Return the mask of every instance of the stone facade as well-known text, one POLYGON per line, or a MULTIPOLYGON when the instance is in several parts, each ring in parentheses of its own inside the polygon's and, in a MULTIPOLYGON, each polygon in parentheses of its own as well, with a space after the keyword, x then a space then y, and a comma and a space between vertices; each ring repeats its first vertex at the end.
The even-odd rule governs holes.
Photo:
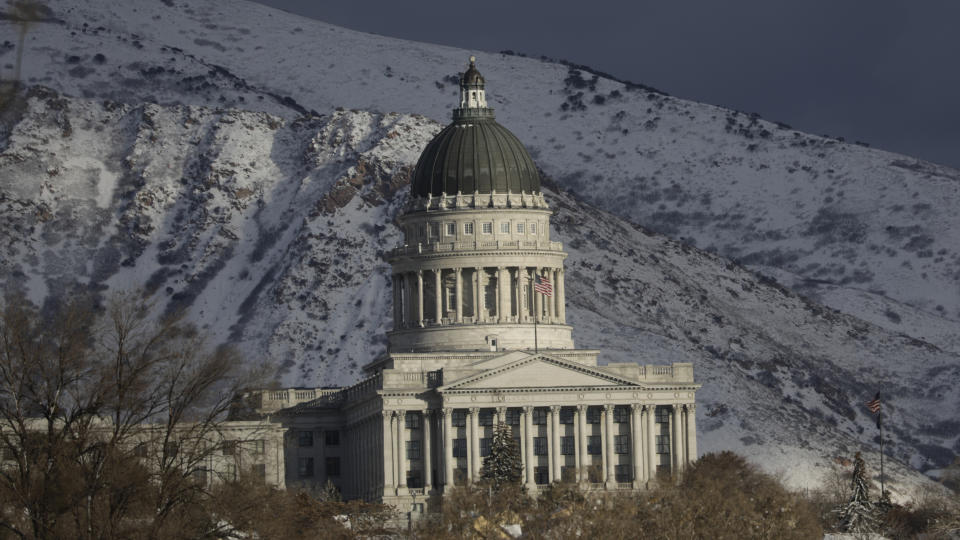
MULTIPOLYGON (((415 173, 415 182, 440 182, 450 190, 434 196, 435 187, 414 184, 409 204, 399 219, 405 242, 387 255, 393 270, 393 321, 388 353, 364 367, 365 379, 350 387, 334 389, 294 389, 259 393, 256 410, 284 430, 285 485, 320 489, 329 479, 346 497, 393 504, 412 515, 438 505, 449 487, 477 480, 497 423, 510 425, 523 457, 523 483, 533 492, 555 481, 577 482, 591 489, 628 490, 642 489, 659 476, 678 474, 697 456, 695 395, 697 388, 691 363, 656 366, 627 363, 598 364, 599 351, 576 349, 565 315, 564 247, 550 238, 550 212, 535 176, 531 191, 512 192, 511 166, 522 167, 530 156, 512 160, 498 154, 497 144, 481 144, 484 133, 502 130, 485 104, 483 79, 472 64, 461 84, 461 102, 451 125, 438 138, 458 130, 457 155, 445 154, 444 140, 431 142, 429 171, 415 173), (507 192, 462 193, 461 185, 507 186, 507 192), (475 141, 476 147, 465 153, 462 141, 475 141), (537 278, 549 295, 534 290, 537 278), (481 182, 471 175, 492 174, 481 182), (467 92, 481 92, 474 101, 467 92)), ((527 170, 521 180, 528 189, 532 182, 527 170)))

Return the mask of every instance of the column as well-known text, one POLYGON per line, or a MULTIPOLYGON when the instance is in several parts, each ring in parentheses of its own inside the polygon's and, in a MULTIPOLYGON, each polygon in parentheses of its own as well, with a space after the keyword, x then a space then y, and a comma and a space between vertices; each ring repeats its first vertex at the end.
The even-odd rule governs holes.
POLYGON ((551 269, 550 272, 553 294, 550 298, 550 312, 551 322, 556 323, 558 322, 558 307, 557 307, 559 296, 557 291, 558 285, 557 286, 558 281, 557 277, 558 273, 555 269, 551 269))
POLYGON ((405 411, 397 411, 396 424, 397 456, 397 495, 406 494, 406 453, 405 442, 406 438, 405 417, 405 411))
POLYGON ((578 405, 576 408, 576 438, 576 463, 578 478, 579 482, 583 483, 587 481, 587 474, 586 470, 588 466, 589 458, 587 451, 586 419, 587 405, 578 405))
POLYGON ((475 322, 485 322, 486 318, 483 312, 483 299, 481 294, 482 284, 482 267, 475 267, 474 282, 474 302, 475 322))
POLYGON ((503 296, 502 267, 497 267, 495 276, 496 282, 495 299, 496 315, 496 319, 498 323, 504 322, 503 296))
POLYGON ((678 477, 683 468, 683 447, 682 443, 683 435, 683 431, 680 404, 672 404, 672 411, 671 436, 672 462, 674 465, 674 475, 678 477))
MULTIPOLYGON (((534 300, 534 307, 535 311, 534 316, 537 322, 542 323, 544 318, 542 316, 543 312, 542 305, 543 295, 535 291, 533 292, 534 300)), ((537 268, 533 270, 535 271, 534 279, 535 281, 537 273, 541 270, 537 268)))
POLYGON ((657 463, 658 457, 656 445, 656 418, 655 405, 646 405, 646 415, 648 431, 648 439, 646 448, 648 452, 648 483, 657 478, 657 463))
POLYGON ((514 291, 516 302, 515 310, 518 323, 524 322, 522 310, 523 303, 522 294, 522 268, 518 267, 513 272, 515 275, 515 286, 514 291))
POLYGON ((535 484, 534 472, 533 431, 532 416, 533 408, 530 406, 524 406, 523 411, 524 430, 523 437, 524 445, 523 449, 524 455, 525 482, 527 486, 528 490, 535 490, 535 484))
POLYGON ((603 406, 603 420, 604 432, 602 438, 605 445, 603 457, 605 480, 605 487, 609 489, 612 485, 614 481, 614 447, 613 424, 613 405, 607 404, 603 406))
POLYGON ((443 431, 444 443, 442 449, 444 468, 444 491, 446 492, 454 486, 454 479, 455 459, 453 456, 453 439, 454 441, 452 422, 452 416, 453 410, 448 408, 439 410, 443 424, 443 431))
POLYGON ((423 272, 418 270, 416 273, 417 277, 417 309, 416 318, 419 327, 424 327, 424 301, 423 292, 424 288, 423 277, 423 272))
POLYGON ((642 406, 639 404, 630 404, 630 416, 631 422, 630 426, 631 442, 631 463, 633 471, 633 488, 637 489, 643 479, 643 465, 641 412, 642 406))
POLYGON ((431 430, 431 426, 433 419, 432 411, 428 410, 421 411, 423 426, 423 431, 422 452, 424 468, 424 493, 429 494, 433 487, 432 468, 432 457, 431 453, 432 447, 431 430))
POLYGON ((392 278, 393 308, 393 327, 395 330, 400 328, 402 320, 400 313, 401 313, 400 308, 401 304, 400 300, 399 279, 397 274, 394 274, 390 277, 392 278))
POLYGON ((561 480, 561 462, 563 458, 561 451, 559 427, 559 420, 560 406, 550 406, 550 448, 549 453, 551 469, 550 472, 550 478, 551 482, 557 481, 561 480))
POLYGON ((470 442, 472 457, 473 455, 472 467, 469 472, 471 481, 478 481, 480 477, 480 471, 482 464, 482 458, 480 455, 480 442, 479 419, 479 408, 474 407, 470 409, 470 421, 471 429, 470 442))
POLYGON ((688 403, 686 406, 686 425, 687 431, 686 435, 687 441, 687 451, 685 454, 688 464, 698 459, 697 451, 696 426, 695 412, 696 408, 695 403, 688 403))
POLYGON ((442 310, 443 303, 442 280, 442 270, 439 269, 434 270, 435 282, 435 324, 440 326, 443 315, 442 310))
POLYGON ((557 271, 557 281, 556 290, 558 309, 558 322, 562 324, 566 324, 565 315, 565 290, 564 275, 565 273, 562 268, 557 271))
POLYGON ((393 412, 385 410, 381 412, 382 420, 382 462, 384 474, 383 476, 384 484, 383 495, 395 494, 394 469, 393 464, 395 463, 393 439, 393 430, 392 426, 393 412))
POLYGON ((463 308, 462 295, 462 268, 455 268, 455 302, 456 306, 455 323, 462 323, 463 308))

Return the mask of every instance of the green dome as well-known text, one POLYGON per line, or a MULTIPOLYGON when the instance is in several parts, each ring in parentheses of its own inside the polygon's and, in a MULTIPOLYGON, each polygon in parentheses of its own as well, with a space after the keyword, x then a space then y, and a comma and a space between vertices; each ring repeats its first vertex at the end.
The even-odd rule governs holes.
POLYGON ((469 115, 463 114, 439 133, 428 145, 420 157, 414 173, 411 191, 412 195, 421 197, 447 195, 482 193, 540 193, 540 181, 536 166, 521 142, 508 130, 494 120, 490 113, 469 115))

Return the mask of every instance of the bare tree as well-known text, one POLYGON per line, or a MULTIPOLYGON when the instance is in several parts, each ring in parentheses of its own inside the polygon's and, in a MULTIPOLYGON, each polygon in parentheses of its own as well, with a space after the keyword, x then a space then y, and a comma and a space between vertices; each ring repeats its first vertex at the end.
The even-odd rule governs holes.
POLYGON ((21 299, 8 302, 0 318, 0 445, 5 459, 0 469, 0 527, 21 538, 150 538, 217 535, 217 525, 206 510, 212 503, 207 471, 212 456, 222 453, 226 442, 222 430, 231 402, 252 380, 236 352, 225 346, 209 351, 200 334, 178 317, 153 320, 151 306, 133 293, 114 297, 99 313, 81 299, 66 304, 46 317, 21 299))

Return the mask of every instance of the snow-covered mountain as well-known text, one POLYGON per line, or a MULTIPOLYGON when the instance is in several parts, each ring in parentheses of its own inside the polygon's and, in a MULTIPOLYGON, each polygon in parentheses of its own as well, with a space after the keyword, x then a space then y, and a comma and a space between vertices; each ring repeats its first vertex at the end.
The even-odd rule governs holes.
MULTIPOLYGON (((384 349, 389 312, 387 266, 380 255, 400 240, 392 219, 404 201, 411 165, 449 112, 465 51, 356 33, 245 2, 112 2, 51 1, 51 15, 28 33, 23 74, 33 88, 3 114, 0 126, 0 238, 0 281, 38 302, 76 286, 99 292, 145 285, 163 310, 182 308, 217 341, 239 342, 252 361, 276 364, 284 384, 350 383, 362 365, 384 349)), ((602 348, 607 360, 634 359, 654 363, 692 359, 703 387, 699 421, 703 450, 738 449, 801 485, 818 480, 812 470, 873 441, 874 431, 860 404, 881 386, 888 398, 894 452, 901 462, 918 469, 939 468, 960 451, 960 393, 953 383, 960 376, 958 222, 950 207, 960 199, 960 172, 900 156, 804 134, 742 114, 675 98, 555 63, 489 53, 479 58, 499 120, 521 137, 550 178, 548 200, 557 210, 555 235, 568 247, 569 314, 579 346, 602 348), (743 262, 853 317, 815 304, 716 255, 646 232, 640 224, 743 262)), ((0 45, 0 63, 13 64, 14 43, 0 45)), ((3 35, 16 35, 12 23, 0 17, 3 35)))

